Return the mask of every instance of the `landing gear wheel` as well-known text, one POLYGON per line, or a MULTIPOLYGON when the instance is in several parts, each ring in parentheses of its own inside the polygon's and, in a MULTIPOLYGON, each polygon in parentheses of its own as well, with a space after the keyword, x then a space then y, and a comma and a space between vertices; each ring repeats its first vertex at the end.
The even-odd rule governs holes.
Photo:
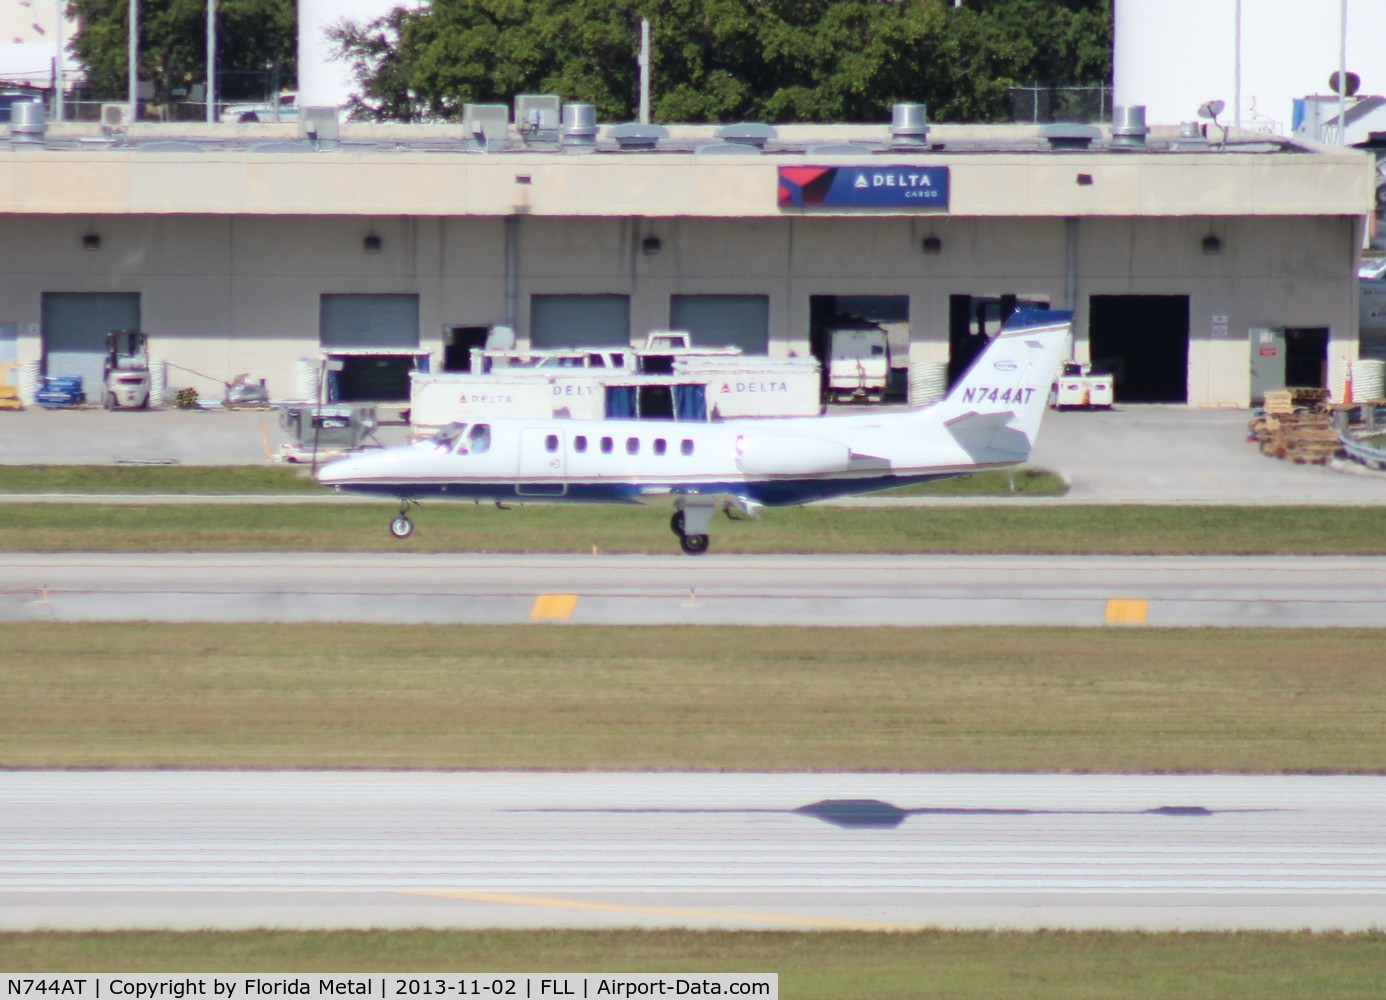
POLYGON ((390 523, 390 531, 393 536, 398 539, 404 539, 409 537, 413 533, 414 527, 413 523, 407 516, 400 514, 395 517, 390 523))
POLYGON ((690 555, 697 555, 705 553, 709 547, 709 536, 705 534, 685 534, 680 536, 680 542, 683 552, 690 555))
POLYGON ((678 510, 671 516, 670 527, 672 532, 677 536, 681 538, 685 537, 684 523, 684 511, 678 510))

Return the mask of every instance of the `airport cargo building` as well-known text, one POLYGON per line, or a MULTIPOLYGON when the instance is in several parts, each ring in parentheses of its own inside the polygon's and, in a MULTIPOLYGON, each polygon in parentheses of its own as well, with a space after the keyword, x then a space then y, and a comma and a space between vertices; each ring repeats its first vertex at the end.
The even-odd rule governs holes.
POLYGON ((608 127, 569 105, 559 127, 547 131, 491 121, 449 126, 348 125, 309 114, 296 124, 98 126, 21 123, 0 147, 0 354, 35 371, 98 378, 108 330, 143 329, 154 357, 177 367, 169 380, 215 395, 213 383, 243 373, 265 379, 273 399, 301 398, 302 374, 326 349, 346 355, 340 399, 397 399, 411 366, 463 371, 492 326, 511 326, 521 347, 639 344, 650 330, 689 329, 697 342, 777 357, 824 355, 829 330, 862 323, 890 328, 900 345, 896 365, 944 365, 955 379, 1011 310, 1031 303, 1075 310, 1075 357, 1115 373, 1118 400, 1245 408, 1280 385, 1317 385, 1338 392, 1359 350, 1357 268, 1374 202, 1374 159, 1366 153, 1262 134, 1145 127, 1138 114, 1121 118, 1124 128, 924 125, 905 108, 892 126, 608 127))

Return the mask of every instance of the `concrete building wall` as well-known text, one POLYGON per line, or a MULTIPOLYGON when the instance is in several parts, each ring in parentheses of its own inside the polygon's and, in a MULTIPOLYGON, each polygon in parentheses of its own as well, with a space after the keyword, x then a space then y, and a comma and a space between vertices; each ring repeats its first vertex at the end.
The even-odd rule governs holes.
MULTIPOLYGON (((445 326, 487 326, 507 321, 506 228, 504 218, 141 216, 100 217, 0 215, 0 320, 19 324, 21 361, 41 357, 40 315, 43 292, 138 292, 154 356, 223 380, 242 372, 267 379, 273 397, 293 396, 297 359, 317 355, 320 299, 324 293, 410 293, 419 295, 421 347, 439 352, 445 326), (96 232, 100 250, 82 250, 82 236, 96 232), (380 236, 380 252, 365 251, 366 235, 380 236)), ((913 360, 947 360, 951 296, 1016 294, 1066 305, 1068 225, 1064 219, 894 218, 797 217, 755 219, 523 218, 517 223, 516 330, 528 335, 530 295, 610 292, 630 296, 632 337, 669 326, 670 296, 686 294, 754 294, 768 296, 772 355, 808 354, 810 298, 815 295, 887 295, 909 297, 913 360), (920 245, 927 234, 942 240, 939 254, 924 254, 920 245), (660 238, 659 253, 642 252, 648 234, 660 238)), ((1358 312, 1351 263, 1355 218, 1149 218, 1079 219, 1076 231, 1076 354, 1087 358, 1088 303, 1092 295, 1188 295, 1190 316, 1188 398, 1193 405, 1245 406, 1249 399, 1250 330, 1259 327, 1328 327, 1331 331, 1329 385, 1337 385, 1356 350, 1358 312), (1212 232, 1222 241, 1218 255, 1204 254, 1203 239, 1212 232)), ((170 382, 211 392, 213 383, 177 376, 170 382)))

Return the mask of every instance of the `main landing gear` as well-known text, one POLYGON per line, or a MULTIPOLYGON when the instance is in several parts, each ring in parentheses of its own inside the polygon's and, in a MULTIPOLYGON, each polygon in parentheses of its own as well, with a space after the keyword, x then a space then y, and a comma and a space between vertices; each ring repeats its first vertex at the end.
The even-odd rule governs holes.
POLYGON ((391 521, 389 527, 390 532, 394 538, 402 540, 411 536, 414 530, 414 524, 408 516, 408 510, 411 505, 417 505, 414 501, 401 500, 399 512, 391 521))
POLYGON ((673 533, 678 537, 683 552, 690 555, 697 555, 705 553, 711 544, 707 530, 710 523, 713 507, 688 507, 688 513, 692 515, 686 518, 686 510, 676 510, 671 519, 670 526, 673 533), (688 531, 686 525, 701 530, 688 531))

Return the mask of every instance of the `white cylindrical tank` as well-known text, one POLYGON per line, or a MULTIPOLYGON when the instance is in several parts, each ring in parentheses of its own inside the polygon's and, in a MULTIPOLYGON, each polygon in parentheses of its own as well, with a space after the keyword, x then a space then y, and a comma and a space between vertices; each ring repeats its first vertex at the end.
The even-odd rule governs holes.
MULTIPOLYGON (((1149 124, 1172 125, 1195 118, 1200 104, 1219 98, 1228 105, 1219 119, 1223 124, 1270 128, 1283 135, 1292 131, 1293 100, 1307 95, 1332 93, 1328 76, 1339 69, 1342 0, 1159 0, 1114 0, 1114 105, 1146 105, 1149 124)), ((1378 0, 1347 0, 1347 69, 1361 76, 1361 94, 1386 94, 1386 63, 1379 55, 1382 37, 1386 37, 1386 4, 1378 0)))

